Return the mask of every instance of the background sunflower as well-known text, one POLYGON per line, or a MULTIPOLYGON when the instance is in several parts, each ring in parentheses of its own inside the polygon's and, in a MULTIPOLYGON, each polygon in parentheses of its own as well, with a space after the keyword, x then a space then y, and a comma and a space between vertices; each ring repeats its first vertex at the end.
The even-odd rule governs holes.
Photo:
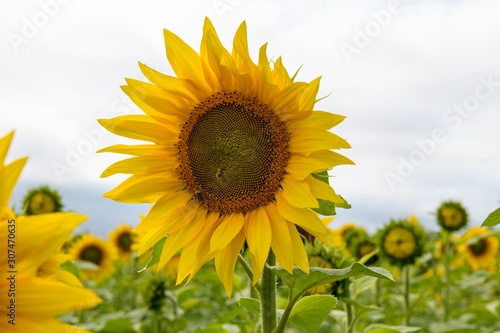
POLYGON ((69 253, 73 261, 87 261, 92 263, 97 266, 97 269, 81 269, 80 274, 83 279, 87 280, 91 279, 97 281, 101 281, 110 276, 114 270, 114 262, 117 258, 116 250, 107 242, 101 238, 96 237, 90 234, 84 234, 82 237, 75 241, 69 253))

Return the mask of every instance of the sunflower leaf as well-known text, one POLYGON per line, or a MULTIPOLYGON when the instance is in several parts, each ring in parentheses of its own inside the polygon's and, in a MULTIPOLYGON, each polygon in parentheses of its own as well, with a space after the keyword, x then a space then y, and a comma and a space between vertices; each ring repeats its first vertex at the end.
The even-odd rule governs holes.
POLYGON ((304 297, 295 304, 289 318, 290 322, 299 327, 310 332, 316 332, 319 328, 332 309, 336 307, 337 299, 331 295, 313 295, 304 297))
POLYGON ((78 268, 72 261, 68 260, 60 264, 60 269, 71 273, 77 277, 78 278, 80 278, 79 274, 79 270, 78 268))
POLYGON ((166 239, 166 237, 164 237, 155 244, 153 245, 153 249, 151 254, 151 258, 146 265, 147 266, 138 272, 141 272, 149 268, 155 264, 159 262, 161 255, 166 239))
POLYGON ((352 206, 349 204, 348 203, 341 195, 337 195, 343 200, 343 203, 335 203, 335 206, 339 208, 350 209, 352 206))
POLYGON ((312 288, 323 284, 330 283, 352 277, 356 277, 366 275, 384 279, 394 281, 393 277, 387 270, 377 267, 367 267, 359 263, 353 263, 350 267, 341 269, 328 269, 312 267, 310 269, 310 274, 306 274, 296 267, 294 266, 293 275, 287 272, 283 267, 275 266, 269 267, 288 287, 290 289, 291 299, 296 301, 300 297, 308 290, 312 288))
POLYGON ((319 208, 311 208, 313 211, 321 215, 326 216, 336 215, 336 209, 335 211, 336 204, 333 202, 326 200, 321 199, 317 199, 319 206, 319 208))
POLYGON ((369 326, 362 332, 367 333, 405 333, 421 331, 421 327, 399 326, 392 326, 381 324, 373 324, 369 326))
POLYGON ((258 300, 253 298, 246 298, 242 297, 238 302, 239 305, 246 310, 258 316, 260 316, 260 304, 258 300))
POLYGON ((497 209, 488 215, 488 216, 482 224, 482 227, 491 227, 500 224, 500 208, 497 209))
POLYGON ((317 173, 310 174, 313 176, 313 177, 328 184, 329 184, 329 176, 327 170, 324 170, 324 171, 317 173))

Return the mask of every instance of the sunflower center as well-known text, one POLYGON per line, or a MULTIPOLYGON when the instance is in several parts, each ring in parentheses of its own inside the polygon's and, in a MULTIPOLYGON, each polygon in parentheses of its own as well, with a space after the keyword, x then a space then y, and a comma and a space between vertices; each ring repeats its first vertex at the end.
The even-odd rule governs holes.
POLYGON ((210 210, 225 214, 250 211, 273 200, 285 171, 289 156, 288 147, 289 136, 282 121, 280 121, 277 115, 256 99, 247 97, 236 92, 219 92, 194 107, 187 122, 183 125, 178 144, 180 165, 179 170, 188 190, 193 193, 193 198, 210 210))
POLYGON ((405 259, 411 257, 415 252, 417 246, 415 237, 411 231, 407 229, 400 227, 396 227, 389 231, 385 237, 383 244, 385 251, 390 255, 398 259, 405 259))
POLYGON ((481 240, 469 245, 469 247, 471 251, 474 255, 479 255, 483 254, 486 250, 487 246, 485 239, 481 239, 481 240))
POLYGON ((101 249, 95 246, 89 246, 82 250, 80 257, 82 260, 89 261, 97 265, 99 265, 102 259, 102 253, 101 249))
POLYGON ((121 249, 127 252, 130 251, 131 247, 132 241, 131 237, 129 233, 126 232, 121 234, 120 235, 118 238, 118 244, 121 249))
POLYGON ((38 214, 51 213, 56 211, 56 205, 55 200, 52 196, 44 192, 40 192, 33 195, 29 203, 29 209, 31 214, 38 214))

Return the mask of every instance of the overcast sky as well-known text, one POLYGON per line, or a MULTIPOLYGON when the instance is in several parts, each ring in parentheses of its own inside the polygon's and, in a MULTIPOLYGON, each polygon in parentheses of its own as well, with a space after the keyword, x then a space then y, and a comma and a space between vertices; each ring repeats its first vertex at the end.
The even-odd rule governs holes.
POLYGON ((80 229, 103 235, 120 223, 138 224, 138 214, 147 213, 148 206, 117 203, 101 196, 126 178, 123 174, 100 180, 100 173, 111 163, 124 157, 116 154, 94 154, 97 149, 113 144, 134 142, 102 131, 96 119, 140 112, 119 89, 126 77, 143 79, 137 64, 138 60, 167 74, 173 74, 165 56, 163 29, 170 29, 198 51, 205 15, 211 19, 224 45, 230 50, 234 33, 243 19, 247 22, 250 53, 256 61, 260 45, 268 41, 268 55, 275 59, 280 55, 291 74, 302 64, 298 80, 309 81, 321 75, 320 96, 331 95, 317 104, 317 109, 348 116, 333 132, 348 140, 353 149, 341 151, 357 165, 334 167, 332 185, 353 205, 351 210, 339 210, 332 228, 347 222, 356 222, 372 231, 392 219, 414 214, 430 229, 437 229, 433 213, 444 199, 460 200, 470 212, 471 224, 477 225, 500 204, 500 19, 500 2, 496 0, 456 1, 273 1, 230 0, 188 1, 94 1, 43 0, 39 1, 2 1, 0 13, 0 137, 15 129, 16 133, 8 157, 9 161, 24 156, 30 156, 10 203, 19 205, 26 191, 33 186, 48 184, 61 192, 66 209, 88 215, 89 219, 80 229))

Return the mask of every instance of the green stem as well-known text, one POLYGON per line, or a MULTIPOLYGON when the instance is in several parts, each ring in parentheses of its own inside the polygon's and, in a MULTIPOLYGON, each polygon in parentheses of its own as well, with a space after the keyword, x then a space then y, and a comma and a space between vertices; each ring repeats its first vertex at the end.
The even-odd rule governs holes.
POLYGON ((380 279, 376 279, 374 294, 374 305, 378 307, 380 307, 380 300, 379 302, 380 293, 382 286, 382 280, 380 279))
POLYGON ((444 320, 446 323, 449 319, 450 309, 450 250, 450 241, 449 232, 446 232, 445 236, 444 263, 444 287, 442 292, 442 296, 444 311, 444 320))
POLYGON ((262 322, 262 333, 270 333, 274 331, 276 327, 276 279, 275 275, 267 265, 271 266, 275 266, 276 262, 276 258, 271 250, 267 260, 267 264, 264 268, 261 279, 261 286, 260 303, 262 322))
POLYGON ((161 333, 161 323, 160 321, 159 314, 155 311, 153 315, 154 321, 154 333, 161 333))
MULTIPOLYGON (((253 277, 253 271, 250 265, 240 253, 237 258, 238 261, 245 271, 250 281, 250 283, 252 283, 253 277)), ((251 286, 251 294, 252 298, 256 294, 260 296, 260 292, 261 286, 258 282, 255 286, 251 286)))
POLYGON ((410 295, 410 288, 411 270, 409 265, 404 268, 404 294, 405 310, 405 314, 403 322, 404 327, 405 326, 409 326, 410 316, 411 312, 410 295))
POLYGON ((346 314, 346 332, 348 333, 352 333, 353 331, 353 320, 354 318, 352 306, 349 304, 344 302, 344 307, 346 314))
POLYGON ((295 304, 291 297, 291 293, 290 293, 288 298, 288 302, 279 322, 278 326, 274 332, 275 333, 281 333, 285 332, 286 325, 288 321, 288 319, 295 304))

